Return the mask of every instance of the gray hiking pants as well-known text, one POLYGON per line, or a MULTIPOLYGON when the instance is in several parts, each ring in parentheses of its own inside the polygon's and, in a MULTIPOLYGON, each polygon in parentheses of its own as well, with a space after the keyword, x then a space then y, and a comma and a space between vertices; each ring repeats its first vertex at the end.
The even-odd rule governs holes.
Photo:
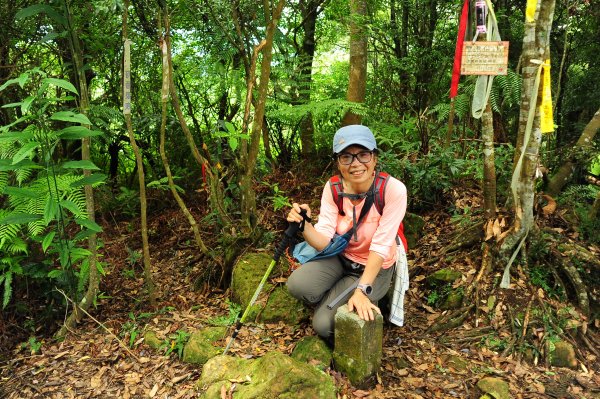
MULTIPOLYGON (((345 304, 354 293, 353 290, 336 304, 331 310, 326 307, 346 289, 355 283, 361 277, 362 269, 357 271, 352 269, 350 260, 336 256, 333 257, 307 262, 291 274, 287 282, 288 290, 292 296, 311 305, 316 305, 313 317, 313 327, 318 335, 326 339, 333 339, 334 327, 334 319, 337 308, 345 304)), ((372 285, 374 290, 368 297, 374 303, 385 296, 391 283, 393 275, 393 267, 386 269, 381 269, 372 285)))

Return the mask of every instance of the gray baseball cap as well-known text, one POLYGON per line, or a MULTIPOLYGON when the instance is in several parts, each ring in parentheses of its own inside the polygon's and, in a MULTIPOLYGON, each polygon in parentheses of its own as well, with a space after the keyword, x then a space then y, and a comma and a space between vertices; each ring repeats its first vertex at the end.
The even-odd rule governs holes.
POLYGON ((335 133, 333 141, 333 153, 338 154, 346 148, 352 145, 359 145, 364 147, 369 150, 373 150, 377 149, 377 146, 375 138, 372 132, 368 127, 361 125, 349 125, 341 128, 335 133))

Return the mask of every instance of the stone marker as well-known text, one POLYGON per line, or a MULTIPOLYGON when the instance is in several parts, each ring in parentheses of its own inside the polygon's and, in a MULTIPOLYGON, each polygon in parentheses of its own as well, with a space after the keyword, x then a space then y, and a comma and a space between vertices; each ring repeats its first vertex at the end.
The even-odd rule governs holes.
POLYGON ((377 313, 375 321, 362 321, 355 312, 349 312, 346 304, 337 309, 335 320, 335 346, 333 357, 336 369, 345 373, 354 386, 359 387, 369 383, 369 378, 377 373, 381 364, 383 331, 383 317, 377 313))

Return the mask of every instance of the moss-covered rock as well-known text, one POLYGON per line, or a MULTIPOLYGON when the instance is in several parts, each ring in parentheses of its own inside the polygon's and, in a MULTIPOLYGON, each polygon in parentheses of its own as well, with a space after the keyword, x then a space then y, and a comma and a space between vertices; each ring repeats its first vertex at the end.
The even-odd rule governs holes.
POLYGON ((427 280, 430 285, 437 286, 442 285, 446 283, 450 283, 461 277, 462 275, 460 272, 449 268, 445 268, 437 271, 427 277, 427 280))
POLYGON ((144 335, 144 343, 150 347, 154 349, 158 349, 162 346, 163 341, 159 339, 155 331, 149 330, 147 330, 144 335))
POLYGON ((336 399, 336 389, 330 376, 315 368, 278 352, 270 352, 261 358, 253 360, 249 360, 224 356, 218 356, 211 359, 205 364, 198 385, 203 392, 201 397, 205 399, 220 399, 222 387, 230 388, 233 380, 237 385, 232 397, 247 399, 270 399, 274 398, 289 399, 336 399))
POLYGON ((459 289, 452 289, 447 296, 440 306, 440 308, 445 310, 452 309, 456 309, 461 308, 464 295, 463 290, 459 289))
POLYGON ((182 359, 184 362, 203 365, 211 358, 223 352, 223 347, 216 345, 217 341, 221 340, 226 332, 226 327, 209 327, 196 332, 191 335, 183 350, 183 357, 182 359))
POLYGON ((509 390, 509 386, 507 382, 499 378, 493 377, 486 377, 477 382, 477 387, 485 394, 480 398, 501 399, 510 399, 511 397, 509 390))
POLYGON ((417 244, 422 235, 422 231, 425 224, 424 218, 412 213, 406 213, 403 221, 404 225, 404 232, 407 242, 409 248, 414 248, 417 244))
POLYGON ((563 341, 559 341, 554 344, 554 349, 550 353, 550 362, 552 366, 562 367, 577 368, 577 360, 574 348, 570 343, 563 341))
POLYGON ((331 364, 332 358, 332 351, 323 340, 315 336, 308 336, 301 339, 296 345, 291 355, 291 357, 301 362, 313 365, 321 370, 325 370, 331 364))
POLYGON ((383 331, 383 317, 377 313, 374 321, 361 320, 355 312, 349 312, 347 304, 338 308, 335 318, 335 349, 333 353, 334 364, 336 369, 345 373, 354 386, 363 386, 368 385, 370 379, 378 370, 381 364, 383 331))
POLYGON ((442 357, 443 367, 451 368, 457 371, 466 371, 469 366, 469 362, 465 359, 460 356, 456 355, 447 355, 442 357))
MULTIPOLYGON (((268 281, 263 287, 261 294, 250 310, 246 319, 248 321, 256 320, 257 316, 259 322, 275 322, 282 321, 293 326, 309 316, 309 312, 304 305, 289 294, 285 286, 274 287, 268 281)), ((244 311, 273 259, 265 253, 248 253, 240 258, 233 271, 232 282, 232 297, 235 302, 241 305, 244 311)), ((275 266, 270 276, 272 278, 283 274, 283 267, 281 263, 275 266)))

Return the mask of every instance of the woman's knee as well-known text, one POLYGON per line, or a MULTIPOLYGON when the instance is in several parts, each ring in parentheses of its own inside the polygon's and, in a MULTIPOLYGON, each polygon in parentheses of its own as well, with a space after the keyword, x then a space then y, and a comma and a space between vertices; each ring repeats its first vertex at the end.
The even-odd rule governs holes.
POLYGON ((288 278, 286 285, 289 292, 294 298, 301 300, 303 299, 304 290, 303 288, 304 284, 304 280, 299 276, 298 271, 294 271, 288 278))
POLYGON ((334 331, 334 320, 330 312, 320 312, 316 311, 313 317, 313 328, 318 335, 323 338, 328 339, 333 337, 334 331))

